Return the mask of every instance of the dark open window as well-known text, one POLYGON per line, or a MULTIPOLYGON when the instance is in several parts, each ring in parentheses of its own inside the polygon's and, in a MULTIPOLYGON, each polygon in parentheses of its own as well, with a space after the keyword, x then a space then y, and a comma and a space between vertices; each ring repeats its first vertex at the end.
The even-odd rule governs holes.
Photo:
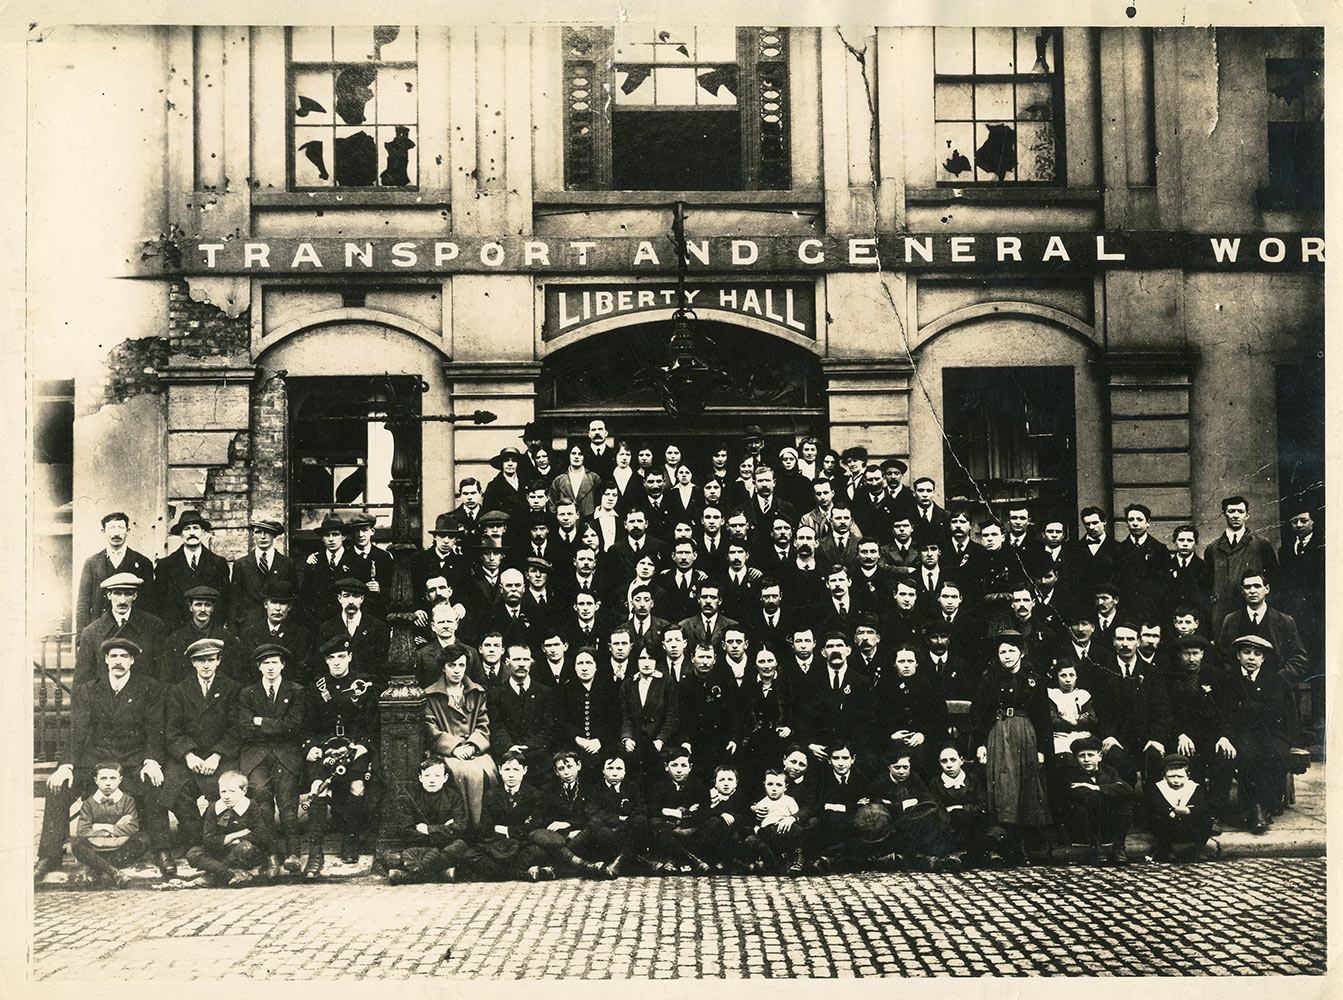
POLYGON ((327 512, 366 512, 377 517, 380 526, 390 526, 394 502, 391 484, 394 468, 415 470, 414 503, 419 504, 420 437, 418 420, 407 424, 399 439, 384 423, 389 409, 389 394, 412 407, 414 416, 419 414, 420 380, 415 376, 343 376, 335 377, 294 377, 287 380, 290 412, 291 529, 304 532, 316 529, 327 512))
POLYGON ((934 98, 937 183, 948 185, 1016 183, 1059 184, 1064 178, 1062 38, 1057 28, 938 28, 934 30, 934 98))
POLYGON ((1076 512, 1076 484, 1074 370, 1070 367, 944 369, 943 386, 946 438, 944 464, 948 502, 989 506, 997 515, 1004 516, 1008 503, 1026 503, 1036 524, 1055 518, 1071 526, 1076 512))
POLYGON ((1270 49, 1274 55, 1266 60, 1268 169, 1270 186, 1261 196, 1267 207, 1322 207, 1324 194, 1324 149, 1322 33, 1317 29, 1284 29, 1274 34, 1270 49))
POLYGON ((415 188, 418 184, 418 98, 417 35, 414 27, 380 26, 295 27, 288 30, 289 148, 289 175, 292 188, 381 187, 415 188))
POLYGON ((790 187, 787 33, 774 28, 684 27, 590 28, 566 28, 564 35, 566 106, 565 147, 567 189, 661 190, 715 190, 786 189, 790 187))

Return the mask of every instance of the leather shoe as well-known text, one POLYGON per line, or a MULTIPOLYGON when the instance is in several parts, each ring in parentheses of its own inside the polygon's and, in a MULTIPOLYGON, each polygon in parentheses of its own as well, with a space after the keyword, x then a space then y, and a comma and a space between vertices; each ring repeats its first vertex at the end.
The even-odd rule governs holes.
POLYGON ((176 877, 177 873, 177 864, 169 851, 161 850, 156 853, 156 863, 162 876, 165 880, 176 877))
POLYGON ((242 870, 234 870, 228 878, 227 885, 230 888, 236 888, 245 886, 251 883, 252 879, 251 875, 247 872, 242 870))
POLYGON ((297 853, 290 853, 284 858, 283 865, 284 870, 293 873, 299 872, 302 866, 299 857, 297 853))
POLYGON ((1259 805, 1255 805, 1252 810, 1250 821, 1250 832, 1256 835, 1261 835, 1267 832, 1269 825, 1268 819, 1263 808, 1259 805))
POLYGON ((263 873, 263 877, 272 881, 279 878, 282 872, 280 861, 278 856, 272 856, 263 873))

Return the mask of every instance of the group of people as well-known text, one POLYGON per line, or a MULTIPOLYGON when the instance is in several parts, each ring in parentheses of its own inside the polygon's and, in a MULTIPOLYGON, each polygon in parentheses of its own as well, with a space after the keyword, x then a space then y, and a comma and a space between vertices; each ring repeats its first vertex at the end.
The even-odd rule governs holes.
POLYGON ((1224 530, 1200 552, 1197 526, 1176 527, 1170 548, 1150 534, 1151 510, 1135 502, 1123 512, 1128 537, 1116 541, 1100 507, 1084 507, 1076 541, 1058 519, 1032 526, 1030 505, 1007 503, 999 513, 940 507, 930 477, 906 485, 904 461, 871 462, 862 447, 827 453, 810 437, 767 457, 757 428, 693 469, 674 444, 656 452, 613 439, 596 419, 556 471, 540 433, 529 427, 526 450, 502 448, 491 481, 461 480, 458 506, 435 519, 431 544, 401 565, 373 541, 374 519, 327 517, 313 555, 293 559, 278 550, 279 521, 252 521, 253 548, 229 564, 206 546, 210 523, 186 510, 171 528, 183 545, 155 564, 126 546, 130 520, 117 512, 102 520, 108 547, 86 560, 79 593, 72 751, 50 777, 36 876, 59 866, 74 801, 83 800, 71 847, 84 879, 117 885, 129 860, 150 851, 166 879, 176 875, 177 857, 231 886, 290 873, 321 876, 327 830, 342 832, 341 855, 354 859, 383 814, 397 818, 399 848, 377 856, 394 879, 613 877, 624 871, 806 871, 1019 862, 1060 840, 1124 864, 1130 824, 1144 822, 1163 857, 1196 858, 1222 823, 1264 833, 1283 807, 1288 773, 1306 764, 1296 700, 1303 681, 1317 684, 1323 632, 1323 540, 1304 505, 1281 552, 1249 530, 1244 497, 1223 500, 1224 530), (412 783, 380 770, 377 700, 394 675, 412 675, 425 694, 424 758, 412 783), (391 663, 388 613, 414 644, 414 662, 391 663), (412 580, 415 607, 387 606, 397 572, 412 580))

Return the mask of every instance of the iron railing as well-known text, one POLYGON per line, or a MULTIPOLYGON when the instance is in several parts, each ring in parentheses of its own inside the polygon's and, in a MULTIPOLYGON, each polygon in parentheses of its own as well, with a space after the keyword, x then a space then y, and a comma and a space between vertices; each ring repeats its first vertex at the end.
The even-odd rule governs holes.
POLYGON ((53 763, 67 758, 71 737, 71 696, 75 663, 74 633, 51 633, 41 637, 39 658, 34 660, 34 765, 53 763))

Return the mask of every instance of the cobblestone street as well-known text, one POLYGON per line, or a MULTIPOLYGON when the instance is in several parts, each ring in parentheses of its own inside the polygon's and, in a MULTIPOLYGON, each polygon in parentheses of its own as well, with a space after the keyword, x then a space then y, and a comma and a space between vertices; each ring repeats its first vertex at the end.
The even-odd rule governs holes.
POLYGON ((371 876, 313 886, 286 884, 253 889, 101 892, 46 891, 36 894, 33 973, 39 979, 398 979, 421 976, 512 978, 840 977, 890 975, 1217 975, 1322 974, 1325 970, 1325 860, 1261 858, 1182 866, 1146 864, 1123 870, 1049 866, 1002 872, 827 877, 787 880, 760 877, 628 878, 610 884, 579 881, 392 887, 371 876))

